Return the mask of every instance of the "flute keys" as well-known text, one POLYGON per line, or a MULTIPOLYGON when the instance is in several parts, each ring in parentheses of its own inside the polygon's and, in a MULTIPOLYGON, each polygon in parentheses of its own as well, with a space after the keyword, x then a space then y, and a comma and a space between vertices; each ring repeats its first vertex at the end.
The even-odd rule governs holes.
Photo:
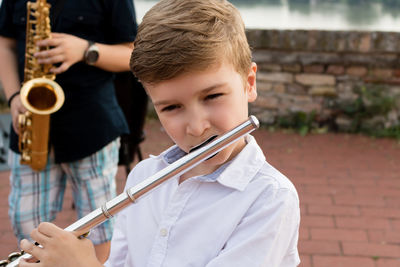
POLYGON ((17 259, 24 254, 24 251, 19 251, 21 252, 14 252, 10 254, 9 255, 7 260, 1 260, 0 263, 0 267, 5 267, 10 263, 17 259))

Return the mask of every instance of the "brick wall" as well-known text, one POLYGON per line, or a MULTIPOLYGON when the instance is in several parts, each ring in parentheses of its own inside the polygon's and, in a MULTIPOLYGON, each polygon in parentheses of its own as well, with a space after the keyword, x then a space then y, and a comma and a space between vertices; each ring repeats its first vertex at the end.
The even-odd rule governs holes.
POLYGON ((385 115, 380 114, 375 118, 370 118, 368 123, 377 121, 386 128, 400 123, 400 33, 386 32, 368 32, 281 30, 248 30, 247 34, 249 42, 253 50, 254 61, 258 64, 258 76, 257 80, 259 97, 255 103, 251 104, 250 111, 257 116, 263 124, 274 124, 279 117, 298 112, 308 113, 315 111, 320 120, 334 120, 339 128, 344 128, 351 123, 352 118, 337 112, 337 105, 354 102, 358 97, 354 88, 378 88, 384 96, 388 96, 394 100, 396 106, 385 115))

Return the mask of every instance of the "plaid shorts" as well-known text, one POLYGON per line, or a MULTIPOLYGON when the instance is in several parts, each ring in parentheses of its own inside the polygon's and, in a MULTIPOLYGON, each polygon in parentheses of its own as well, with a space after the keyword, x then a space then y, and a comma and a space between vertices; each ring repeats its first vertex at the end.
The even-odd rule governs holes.
MULTIPOLYGON (((10 150, 8 159, 11 170, 10 182, 11 188, 9 196, 9 214, 13 227, 14 233, 19 240, 24 238, 29 239, 31 231, 38 226, 40 222, 49 222, 54 220, 58 212, 62 210, 63 200, 67 179, 71 184, 76 211, 79 218, 84 216, 116 196, 116 185, 115 178, 118 165, 119 139, 118 138, 97 152, 86 158, 73 162, 67 163, 55 164, 52 156, 49 157, 47 164, 44 170, 40 172, 35 172, 27 165, 20 165, 20 155, 10 150)), ((113 227, 113 220, 111 219, 91 230, 88 237, 95 245, 103 243, 111 240, 113 227)))

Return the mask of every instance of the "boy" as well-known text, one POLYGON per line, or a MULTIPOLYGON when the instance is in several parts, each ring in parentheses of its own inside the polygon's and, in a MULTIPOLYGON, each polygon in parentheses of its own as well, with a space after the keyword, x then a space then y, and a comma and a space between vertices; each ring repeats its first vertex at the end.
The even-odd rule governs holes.
MULTIPOLYGON (((299 202, 296 190, 290 181, 265 161, 265 156, 251 135, 237 141, 216 155, 179 177, 171 178, 134 204, 121 211, 118 215, 111 245, 111 254, 105 266, 210 266, 272 266, 296 266, 300 263, 297 248, 299 220, 299 202)), ((190 151, 194 147, 213 136, 223 134, 248 118, 248 103, 256 100, 256 64, 251 62, 251 55, 240 14, 230 3, 224 0, 162 0, 147 13, 140 24, 131 59, 131 69, 143 84, 166 131, 176 144, 158 156, 140 162, 129 175, 126 186, 128 188, 140 182, 190 151)), ((41 244, 44 248, 36 247, 26 241, 21 243, 22 248, 40 260, 40 266, 102 266, 95 259, 90 241, 81 240, 49 223, 44 223, 32 232, 32 238, 41 244)), ((22 262, 21 267, 30 265, 22 262)))

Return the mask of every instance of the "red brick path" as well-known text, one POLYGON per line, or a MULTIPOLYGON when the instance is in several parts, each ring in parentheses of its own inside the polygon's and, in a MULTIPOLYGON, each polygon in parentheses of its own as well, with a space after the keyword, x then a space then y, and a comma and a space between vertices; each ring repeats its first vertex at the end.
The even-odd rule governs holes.
MULTIPOLYGON (((362 136, 342 134, 309 135, 304 137, 291 133, 278 132, 274 133, 264 130, 259 130, 253 133, 265 152, 268 161, 280 170, 292 180, 300 194, 302 217, 299 246, 302 262, 300 267, 400 267, 400 143, 393 140, 378 140, 362 136)), ((0 177, 0 221, 0 259, 5 258, 7 254, 17 249, 16 240, 13 236, 7 214, 8 172, 1 172, 0 177)), ((146 126, 146 139, 142 146, 143 155, 147 157, 149 153, 157 154, 171 144, 157 121, 149 121, 146 126)), ((71 196, 68 192, 64 204, 64 211, 58 215, 56 224, 64 228, 75 220, 74 212, 71 208, 71 196)), ((117 176, 119 192, 126 177, 122 167, 117 176)))

